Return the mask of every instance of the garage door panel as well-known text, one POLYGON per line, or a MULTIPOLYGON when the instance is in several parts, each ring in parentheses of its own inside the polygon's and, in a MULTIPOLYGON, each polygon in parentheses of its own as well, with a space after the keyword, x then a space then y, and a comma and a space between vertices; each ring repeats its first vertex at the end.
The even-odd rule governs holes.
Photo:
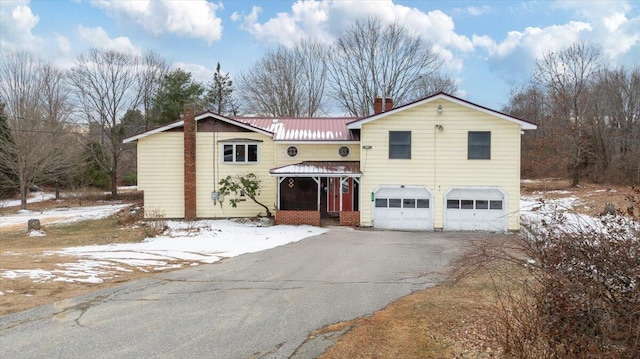
POLYGON ((446 195, 445 201, 446 205, 444 210, 445 214, 444 229, 455 231, 472 231, 476 230, 487 231, 506 231, 507 227, 506 197, 501 190, 493 188, 456 188, 449 191, 446 195))
POLYGON ((375 192, 374 223, 374 228, 404 230, 433 230, 433 220, 432 197, 429 191, 422 187, 381 187, 375 192))

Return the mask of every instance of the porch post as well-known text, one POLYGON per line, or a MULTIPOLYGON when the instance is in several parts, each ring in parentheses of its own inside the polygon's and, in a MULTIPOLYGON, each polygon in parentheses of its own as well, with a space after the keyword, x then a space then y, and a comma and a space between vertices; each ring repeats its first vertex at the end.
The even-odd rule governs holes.
POLYGON ((320 198, 321 192, 321 182, 320 177, 312 177, 312 178, 317 184, 317 193, 318 191, 317 200, 317 210, 319 211, 321 210, 320 206, 320 202, 321 196, 320 198))
POLYGON ((339 194, 340 204, 339 208, 341 213, 343 210, 343 179, 341 176, 339 179, 339 194))
POLYGON ((277 177, 277 209, 280 210, 281 203, 280 202, 281 193, 280 188, 281 182, 286 178, 284 177, 277 177))

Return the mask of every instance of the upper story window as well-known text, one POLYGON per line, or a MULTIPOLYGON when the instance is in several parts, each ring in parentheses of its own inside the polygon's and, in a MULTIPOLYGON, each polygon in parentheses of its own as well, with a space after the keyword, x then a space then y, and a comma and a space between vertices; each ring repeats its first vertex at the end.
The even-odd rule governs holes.
POLYGON ((349 147, 345 146, 341 146, 338 151, 339 155, 344 158, 345 157, 349 156, 350 152, 350 151, 349 147))
POLYGON ((490 159, 491 151, 491 131, 468 131, 468 159, 490 159))
POLYGON ((295 157, 298 155, 299 151, 297 147, 295 146, 289 146, 288 148, 287 146, 286 152, 289 157, 295 157))
POLYGON ((236 143, 238 144, 223 144, 223 162, 228 163, 254 163, 258 161, 258 145, 256 144, 236 143))
POLYGON ((411 131, 389 131, 389 159, 411 159, 411 131))

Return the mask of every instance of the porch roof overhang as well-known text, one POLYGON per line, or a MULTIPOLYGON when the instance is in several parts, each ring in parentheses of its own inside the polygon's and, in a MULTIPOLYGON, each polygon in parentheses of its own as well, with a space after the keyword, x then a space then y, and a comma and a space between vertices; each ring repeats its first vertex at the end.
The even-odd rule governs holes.
POLYGON ((278 177, 361 177, 360 165, 360 161, 305 161, 300 163, 288 165, 271 169, 269 172, 271 176, 278 177))

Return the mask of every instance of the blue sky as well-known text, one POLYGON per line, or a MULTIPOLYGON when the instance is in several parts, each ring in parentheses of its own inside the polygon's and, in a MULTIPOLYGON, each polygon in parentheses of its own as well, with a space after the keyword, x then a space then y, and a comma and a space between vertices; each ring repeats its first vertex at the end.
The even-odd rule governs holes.
POLYGON ((191 72, 200 81, 210 81, 217 62, 221 63, 223 71, 235 74, 245 71, 271 46, 290 45, 301 39, 308 39, 331 43, 339 33, 359 18, 378 15, 384 22, 398 21, 433 44, 435 49, 446 59, 445 71, 458 81, 459 97, 499 110, 506 104, 511 86, 525 83, 530 77, 534 60, 549 51, 558 50, 578 40, 590 41, 601 46, 608 63, 612 65, 640 66, 640 1, 345 1, 263 1, 253 0, 208 2, 204 0, 160 1, 52 0, 0 0, 0 54, 15 49, 28 50, 65 68, 72 66, 75 57, 91 47, 104 47, 131 52, 141 52, 149 48, 167 58, 174 67, 181 67, 191 72))

